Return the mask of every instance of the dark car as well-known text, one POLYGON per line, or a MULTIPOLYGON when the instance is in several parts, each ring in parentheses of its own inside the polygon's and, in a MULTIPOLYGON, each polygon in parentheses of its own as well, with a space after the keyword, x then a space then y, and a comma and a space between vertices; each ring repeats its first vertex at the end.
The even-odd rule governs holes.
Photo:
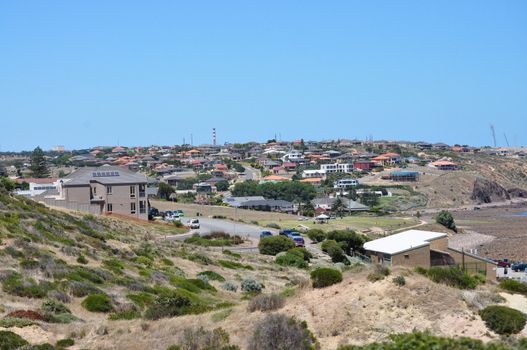
POLYGON ((160 215, 160 213, 158 209, 153 207, 152 206, 149 210, 148 217, 149 220, 153 220, 153 218, 160 215))
POLYGON ((272 232, 268 231, 261 231, 260 236, 260 238, 263 238, 273 236, 272 232))
POLYGON ((511 265, 511 264, 508 259, 504 259, 500 260, 495 261, 497 262, 497 266, 500 267, 510 267, 511 265))
POLYGON ((290 236, 293 241, 295 242, 295 246, 298 247, 305 247, 305 242, 303 238, 304 237, 298 236, 290 236))
POLYGON ((512 270, 516 272, 522 272, 526 270, 527 268, 527 263, 519 263, 517 264, 513 264, 511 267, 512 270))
POLYGON ((287 236, 293 232, 295 232, 291 229, 284 229, 282 230, 281 230, 279 234, 282 235, 283 235, 287 236))

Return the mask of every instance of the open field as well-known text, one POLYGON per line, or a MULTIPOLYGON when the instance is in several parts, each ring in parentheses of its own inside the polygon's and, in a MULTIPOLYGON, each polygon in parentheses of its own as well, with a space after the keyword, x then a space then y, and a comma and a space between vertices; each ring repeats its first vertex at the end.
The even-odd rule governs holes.
MULTIPOLYGON (((466 238, 467 243, 463 246, 467 249, 477 249, 479 255, 491 258, 507 258, 515 260, 527 260, 527 217, 516 215, 523 212, 527 212, 527 205, 523 204, 522 206, 514 207, 484 208, 480 210, 452 211, 457 225, 457 226, 467 233, 452 236, 453 241, 466 238)), ((425 217, 426 220, 434 220, 431 218, 425 217)))
POLYGON ((294 228, 299 225, 303 225, 312 228, 318 228, 325 231, 347 229, 351 229, 356 231, 380 233, 384 233, 387 231, 399 230, 411 226, 418 225, 419 221, 414 218, 408 217, 401 217, 387 216, 379 217, 366 215, 364 216, 350 216, 342 218, 332 219, 327 223, 323 224, 317 224, 313 222, 313 220, 302 221, 294 220, 270 221, 264 220, 258 222, 262 225, 266 225, 272 223, 278 224, 282 228, 294 228))

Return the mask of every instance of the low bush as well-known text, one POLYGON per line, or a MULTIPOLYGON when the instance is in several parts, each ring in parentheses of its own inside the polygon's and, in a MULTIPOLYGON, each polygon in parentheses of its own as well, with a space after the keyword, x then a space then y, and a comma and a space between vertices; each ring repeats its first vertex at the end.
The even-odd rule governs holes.
POLYGON ((238 288, 234 283, 227 281, 222 286, 222 288, 228 291, 235 292, 236 292, 238 288))
POLYGON ((243 243, 243 239, 238 235, 232 236, 228 234, 221 232, 214 232, 208 235, 200 236, 199 234, 195 234, 184 241, 185 243, 202 246, 218 246, 216 247, 224 246, 228 246, 237 245, 243 243))
POLYGON ((84 297, 88 295, 95 294, 99 294, 103 292, 98 288, 90 284, 82 282, 77 281, 73 281, 69 283, 68 287, 67 287, 70 293, 75 297, 84 297))
POLYGON ((461 289, 473 289, 477 287, 479 283, 479 280, 473 276, 457 267, 433 267, 428 270, 426 274, 428 278, 435 282, 444 284, 461 289))
MULTIPOLYGON (((412 349, 426 350, 430 349, 441 350, 511 350, 515 349, 508 345, 500 343, 490 342, 486 344, 479 340, 463 337, 457 338, 437 337, 425 332, 413 332, 415 333, 397 334, 393 334, 389 336, 389 340, 381 343, 372 343, 365 345, 350 345, 340 346, 337 350, 408 350, 412 349)), ((517 349, 524 349, 521 345, 517 349)))
POLYGON ((145 318, 154 320, 167 317, 172 317, 189 314, 199 314, 210 310, 210 308, 206 305, 204 301, 194 294, 181 289, 173 290, 168 290, 160 290, 160 293, 153 302, 146 310, 144 316, 145 318))
POLYGON ((307 231, 306 234, 312 241, 318 243, 324 241, 326 238, 326 234, 323 230, 319 229, 311 229, 307 231))
POLYGON ((288 251, 287 253, 277 255, 275 261, 278 264, 282 266, 287 266, 301 268, 306 268, 308 267, 308 263, 304 260, 303 256, 297 255, 299 254, 292 253, 288 251))
POLYGON ((279 229, 281 228, 280 225, 279 225, 275 223, 268 223, 266 226, 266 227, 275 229, 279 229))
POLYGON ((405 280, 404 276, 397 276, 392 279, 392 281, 393 283, 400 287, 405 285, 406 284, 406 280, 405 280))
POLYGON ((200 276, 205 276, 209 279, 207 280, 214 280, 222 282, 226 281, 225 280, 225 278, 221 275, 213 271, 203 271, 197 274, 198 278, 200 276))
POLYGON ((104 313, 109 312, 113 309, 111 300, 108 295, 104 294, 93 294, 86 297, 81 304, 86 310, 93 312, 100 312, 104 313))
POLYGON ((263 312, 276 310, 282 308, 285 302, 285 298, 277 294, 260 294, 250 299, 248 306, 248 311, 253 312, 258 310, 263 312))
POLYGON ((22 297, 35 298, 41 298, 45 297, 48 291, 47 285, 43 284, 39 284, 32 279, 24 279, 21 274, 17 273, 12 273, 2 280, 2 285, 3 289, 6 293, 22 297))
POLYGON ((76 260, 79 264, 83 264, 84 265, 88 263, 88 261, 85 256, 81 254, 81 255, 78 256, 76 260))
POLYGON ((217 328, 211 331, 206 330, 202 327, 193 329, 191 328, 185 329, 180 337, 178 345, 169 348, 166 350, 204 350, 211 349, 224 350, 239 350, 239 347, 230 344, 229 334, 221 328, 217 328))
POLYGON ((318 342, 311 332, 307 328, 307 324, 285 315, 277 314, 269 314, 255 325, 254 331, 248 340, 248 350, 283 350, 287 349, 304 350, 311 350, 319 348, 318 342))
POLYGON ((260 239, 258 247, 261 254, 270 255, 277 255, 278 253, 287 251, 290 249, 295 248, 295 242, 291 239, 282 235, 277 236, 265 237, 260 239))
POLYGON ((250 265, 245 265, 240 263, 227 260, 218 260, 218 264, 223 267, 231 269, 241 269, 254 270, 254 268, 250 265))
POLYGON ((232 250, 225 249, 224 251, 223 249, 223 254, 229 256, 230 256, 237 259, 241 259, 241 254, 230 251, 232 250))
POLYGON ((382 280, 387 276, 390 274, 390 269, 384 265, 378 264, 376 265, 375 266, 375 270, 367 276, 368 281, 374 282, 382 280))
POLYGON ((353 231, 349 230, 335 230, 327 233, 327 240, 334 240, 339 243, 348 255, 351 255, 351 251, 362 251, 363 245, 367 240, 365 236, 358 234, 353 231))
POLYGON ((130 320, 135 319, 140 317, 140 313, 134 310, 130 310, 126 311, 123 311, 110 314, 108 317, 109 320, 130 320))
POLYGON ((480 316, 486 324, 488 328, 497 333, 506 335, 519 333, 525 326, 527 320, 527 316, 523 313, 517 310, 505 306, 491 305, 480 311, 480 316))
POLYGON ((1 319, 0 320, 0 327, 4 328, 8 328, 15 327, 21 328, 33 325, 36 323, 32 320, 25 318, 11 317, 7 316, 1 319))
POLYGON ((259 293, 261 292, 263 288, 262 284, 251 278, 248 278, 241 281, 241 290, 245 292, 254 293, 259 293))
POLYGON ((64 339, 59 340, 56 342, 56 346, 59 348, 66 348, 74 345, 75 343, 76 342, 72 339, 70 338, 66 338, 64 339))
POLYGON ((138 293, 131 293, 126 296, 130 300, 141 309, 143 309, 148 306, 154 303, 155 297, 154 295, 146 292, 140 292, 138 293))
POLYGON ((301 257, 306 261, 309 262, 313 257, 313 256, 306 248, 302 247, 298 247, 290 249, 286 252, 290 253, 295 254, 301 257))
POLYGON ((311 272, 311 276, 312 284, 314 288, 323 288, 338 283, 342 281, 342 274, 340 271, 330 268, 319 268, 311 272))
POLYGON ((511 279, 505 279, 501 281, 500 280, 499 287, 509 292, 513 293, 522 294, 527 296, 527 284, 511 279))
POLYGON ((27 341, 17 334, 10 331, 0 331, 0 350, 14 350, 29 344, 27 341))

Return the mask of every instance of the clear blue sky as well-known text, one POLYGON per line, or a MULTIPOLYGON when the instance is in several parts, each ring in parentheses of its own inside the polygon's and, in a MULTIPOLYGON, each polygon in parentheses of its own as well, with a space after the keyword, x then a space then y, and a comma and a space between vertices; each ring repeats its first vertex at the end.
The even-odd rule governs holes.
POLYGON ((527 145, 527 1, 443 1, 402 0, 324 1, 130 1, 53 1, 5 0, 0 2, 0 149, 4 151, 63 145, 70 149, 100 145, 122 145, 179 144, 192 133, 195 144, 211 143, 211 127, 218 128, 218 142, 264 141, 279 133, 285 139, 374 138, 438 141, 479 145, 491 144, 490 122, 496 125, 498 144, 504 145, 504 132, 513 145, 527 145))

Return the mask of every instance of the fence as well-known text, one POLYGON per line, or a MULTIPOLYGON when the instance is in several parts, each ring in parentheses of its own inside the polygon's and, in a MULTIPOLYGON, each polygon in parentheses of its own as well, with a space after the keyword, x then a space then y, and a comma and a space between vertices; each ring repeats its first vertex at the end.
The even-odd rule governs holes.
POLYGON ((101 214, 101 209, 99 205, 91 204, 84 204, 73 202, 66 202, 68 201, 52 198, 38 198, 37 200, 42 202, 46 204, 46 205, 65 208, 71 210, 81 211, 96 215, 101 214))

